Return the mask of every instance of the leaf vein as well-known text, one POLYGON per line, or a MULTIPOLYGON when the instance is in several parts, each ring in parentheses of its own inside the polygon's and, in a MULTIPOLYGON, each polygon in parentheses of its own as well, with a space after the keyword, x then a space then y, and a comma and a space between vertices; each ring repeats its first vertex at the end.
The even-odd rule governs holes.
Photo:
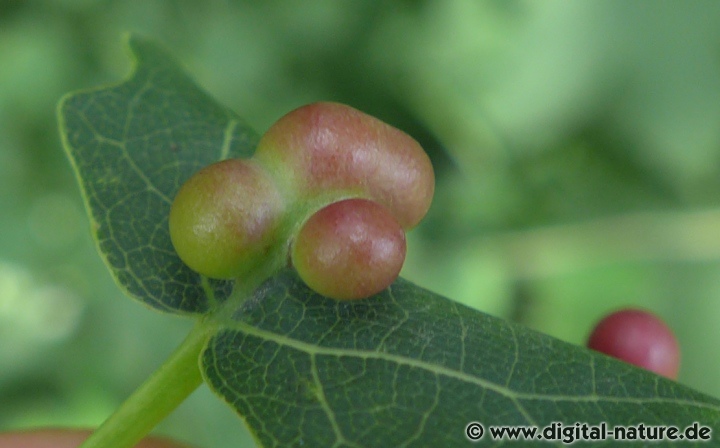
POLYGON ((514 400, 542 400, 556 402, 596 402, 601 400, 610 402, 621 403, 647 404, 652 403, 672 403, 716 411, 720 411, 720 406, 690 400, 659 397, 646 397, 638 398, 630 396, 625 397, 590 395, 583 396, 577 395, 558 395, 517 392, 509 388, 457 370, 396 354, 366 350, 325 347, 319 347, 310 343, 292 338, 255 327, 240 321, 236 321, 229 325, 225 324, 227 328, 236 330, 247 334, 274 341, 279 344, 313 355, 325 355, 339 357, 349 357, 353 356, 366 359, 377 359, 389 361, 397 364, 421 369, 482 387, 514 400))

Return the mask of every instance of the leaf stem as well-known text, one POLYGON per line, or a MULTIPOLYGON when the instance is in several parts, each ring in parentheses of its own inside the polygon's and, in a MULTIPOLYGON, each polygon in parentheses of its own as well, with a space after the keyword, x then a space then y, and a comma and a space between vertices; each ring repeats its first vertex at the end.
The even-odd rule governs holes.
POLYGON ((193 392, 203 381, 198 362, 200 354, 212 332, 212 325, 200 320, 177 349, 173 352, 162 366, 156 371, 82 444, 80 448, 132 448, 193 392))

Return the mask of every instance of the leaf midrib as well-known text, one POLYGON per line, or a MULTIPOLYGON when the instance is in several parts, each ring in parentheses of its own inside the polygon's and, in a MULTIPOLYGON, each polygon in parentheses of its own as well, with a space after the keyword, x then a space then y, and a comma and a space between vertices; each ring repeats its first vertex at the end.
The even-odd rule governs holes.
POLYGON ((542 400, 556 402, 594 402, 605 401, 619 403, 642 404, 657 403, 685 405, 720 412, 720 406, 708 403, 682 399, 658 397, 645 397, 641 398, 629 397, 602 396, 594 393, 586 396, 560 395, 543 395, 518 392, 509 388, 457 370, 423 361, 391 353, 368 350, 326 347, 317 346, 307 342, 258 328, 241 321, 224 322, 220 330, 237 330, 249 335, 256 336, 306 353, 311 356, 324 355, 340 357, 355 357, 359 358, 384 360, 411 367, 423 369, 438 375, 442 375, 482 387, 493 391, 514 401, 521 400, 542 400))

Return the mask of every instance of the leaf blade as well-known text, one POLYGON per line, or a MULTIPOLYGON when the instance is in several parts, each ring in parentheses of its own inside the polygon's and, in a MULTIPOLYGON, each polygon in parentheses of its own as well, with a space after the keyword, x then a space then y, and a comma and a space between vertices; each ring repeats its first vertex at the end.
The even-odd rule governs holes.
POLYGON ((716 430, 720 428, 720 402, 669 380, 608 357, 469 309, 399 279, 389 291, 367 300, 343 303, 319 297, 307 290, 293 272, 286 271, 264 285, 255 297, 238 310, 230 323, 212 339, 202 357, 207 383, 244 417, 263 446, 396 446, 466 446, 465 424, 477 420, 487 425, 548 425, 554 421, 621 424, 674 425, 682 428, 697 421, 716 430))
POLYGON ((229 296, 233 282, 204 279, 185 266, 176 255, 169 238, 167 219, 174 195, 185 180, 202 167, 228 157, 250 157, 259 138, 235 113, 222 106, 195 85, 176 61, 153 43, 133 35, 128 43, 135 60, 132 74, 118 85, 69 94, 60 101, 58 112, 63 145, 74 168, 83 193, 98 249, 120 287, 131 296, 156 309, 183 314, 205 313, 229 296))

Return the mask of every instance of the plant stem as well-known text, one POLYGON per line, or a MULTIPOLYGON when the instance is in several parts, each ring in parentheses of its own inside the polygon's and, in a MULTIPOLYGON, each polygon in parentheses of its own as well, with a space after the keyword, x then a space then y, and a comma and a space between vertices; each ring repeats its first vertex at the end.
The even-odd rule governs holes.
POLYGON ((132 448, 193 392, 202 382, 202 377, 198 363, 200 353, 211 333, 212 326, 201 320, 195 326, 186 338, 159 369, 152 374, 79 448, 132 448))

